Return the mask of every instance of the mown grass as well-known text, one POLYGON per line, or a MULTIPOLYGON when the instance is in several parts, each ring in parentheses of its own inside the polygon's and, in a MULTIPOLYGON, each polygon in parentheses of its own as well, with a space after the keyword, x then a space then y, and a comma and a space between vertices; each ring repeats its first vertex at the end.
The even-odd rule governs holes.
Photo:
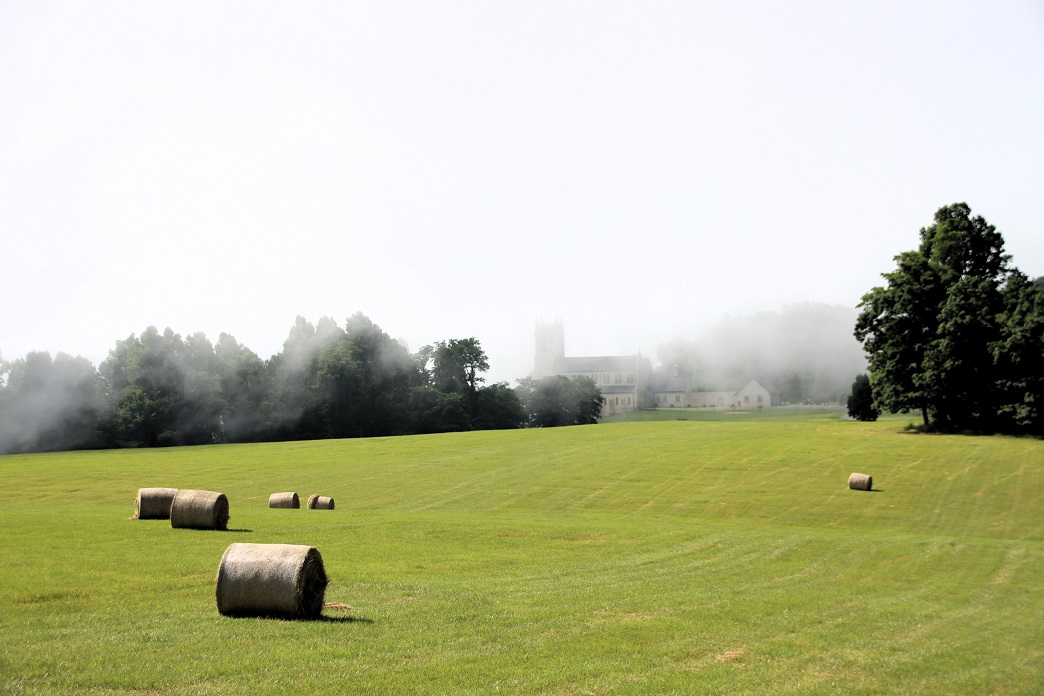
MULTIPOLYGON (((789 405, 780 407, 744 409, 722 408, 660 408, 635 411, 607 416, 602 419, 602 423, 673 421, 726 422, 801 421, 805 422, 813 420, 834 421, 844 417, 847 412, 846 408, 838 405, 818 406, 789 405)), ((919 417, 907 413, 902 414, 885 414, 880 417, 881 422, 915 424, 919 417)))
POLYGON ((779 419, 621 423, 560 429, 358 440, 1 457, 0 520, 4 566, 0 579, 0 690, 6 693, 268 693, 302 689, 367 693, 1041 693, 1044 689, 1044 511, 1040 503, 1044 443, 1036 440, 915 435, 902 432, 901 422, 856 423, 815 411, 779 419), (325 599, 350 605, 317 622, 222 618, 215 609, 213 578, 224 547, 235 541, 312 544, 321 550, 331 582, 325 599), (136 489, 146 485, 225 491, 231 502, 230 532, 175 531, 164 521, 130 521, 136 489), (284 490, 335 496, 335 511, 268 510, 268 494, 284 490), (853 470, 873 474, 876 492, 849 492, 845 481, 853 470))

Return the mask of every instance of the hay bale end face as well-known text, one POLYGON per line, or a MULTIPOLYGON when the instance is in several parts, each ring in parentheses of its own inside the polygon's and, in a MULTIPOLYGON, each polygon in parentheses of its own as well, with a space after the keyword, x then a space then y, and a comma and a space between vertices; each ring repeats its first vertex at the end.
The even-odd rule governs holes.
POLYGON ((855 490, 872 491, 872 476, 859 473, 852 473, 849 478, 848 485, 849 488, 855 490))
POLYGON ((300 504, 299 497, 296 492, 280 492, 271 494, 269 501, 269 508, 277 508, 300 509, 300 504))
POLYGON ((135 505, 135 519, 169 519, 171 506, 174 496, 178 490, 174 488, 164 488, 152 487, 138 489, 135 505))
POLYGON ((272 616, 290 618, 318 618, 322 612, 325 590, 328 583, 321 556, 316 548, 304 545, 276 544, 235 543, 228 546, 221 559, 216 579, 216 600, 219 613, 228 616, 272 616))
POLYGON ((329 510, 333 510, 335 505, 333 497, 323 496, 316 494, 312 494, 307 501, 307 509, 329 510))
POLYGON ((175 528, 184 528, 210 530, 226 530, 229 517, 229 505, 227 497, 223 493, 201 490, 178 490, 174 497, 170 509, 171 526, 175 528))

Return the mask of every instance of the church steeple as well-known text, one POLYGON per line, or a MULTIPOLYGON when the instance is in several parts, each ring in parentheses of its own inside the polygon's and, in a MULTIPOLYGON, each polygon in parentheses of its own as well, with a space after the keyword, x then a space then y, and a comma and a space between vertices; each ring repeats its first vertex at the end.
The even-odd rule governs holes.
POLYGON ((565 356, 564 341, 564 330, 561 320, 556 320, 552 323, 545 323, 537 320, 535 334, 535 359, 533 377, 537 379, 552 375, 555 360, 565 356))

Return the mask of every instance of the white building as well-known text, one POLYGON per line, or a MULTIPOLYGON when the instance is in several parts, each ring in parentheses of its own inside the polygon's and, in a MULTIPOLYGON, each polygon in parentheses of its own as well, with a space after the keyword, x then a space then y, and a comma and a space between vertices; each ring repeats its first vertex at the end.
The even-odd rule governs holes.
POLYGON ((693 389, 692 380, 685 376, 654 374, 649 360, 640 354, 619 356, 566 357, 562 322, 547 324, 538 322, 536 326, 535 359, 532 377, 536 379, 556 375, 569 377, 584 376, 591 378, 600 389, 604 397, 602 415, 611 415, 649 408, 732 408, 743 409, 768 407, 778 405, 778 400, 756 380, 751 380, 738 391, 700 392, 693 389))

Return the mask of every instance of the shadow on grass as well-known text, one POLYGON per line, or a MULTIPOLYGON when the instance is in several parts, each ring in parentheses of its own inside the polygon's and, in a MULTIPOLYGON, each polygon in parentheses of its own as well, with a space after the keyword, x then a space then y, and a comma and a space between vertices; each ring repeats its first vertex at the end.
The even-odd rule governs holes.
POLYGON ((253 529, 243 528, 210 529, 205 529, 189 527, 172 527, 180 531, 201 532, 240 533, 253 533, 253 529))
POLYGON ((357 623, 372 624, 374 623, 373 619, 349 616, 332 616, 322 615, 317 618, 311 620, 320 622, 341 623, 357 623))
POLYGON ((347 624, 351 623, 370 624, 374 623, 374 619, 350 616, 337 616, 321 615, 314 617, 308 617, 288 616, 284 614, 260 614, 252 613, 240 614, 226 614, 221 617, 235 620, 240 619, 257 619, 292 622, 309 623, 315 622, 322 623, 336 623, 347 624))

